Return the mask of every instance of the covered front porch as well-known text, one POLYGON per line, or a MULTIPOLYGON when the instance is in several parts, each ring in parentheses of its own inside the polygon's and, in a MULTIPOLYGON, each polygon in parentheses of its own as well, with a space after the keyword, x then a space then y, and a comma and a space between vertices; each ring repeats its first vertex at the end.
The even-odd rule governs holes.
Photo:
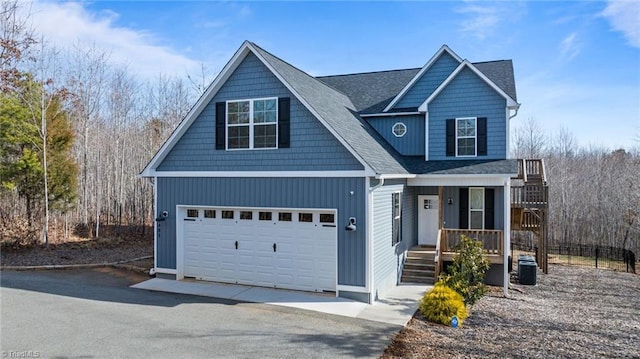
POLYGON ((484 254, 492 264, 486 278, 487 284, 502 285, 506 294, 509 280, 508 261, 510 234, 511 177, 517 172, 517 161, 498 161, 494 164, 480 163, 465 166, 463 173, 458 167, 446 171, 462 173, 437 173, 441 170, 407 180, 408 189, 413 193, 413 200, 417 202, 416 215, 417 243, 422 252, 428 251, 433 253, 434 275, 435 280, 448 262, 452 262, 455 254, 455 248, 463 235, 482 242, 484 254))

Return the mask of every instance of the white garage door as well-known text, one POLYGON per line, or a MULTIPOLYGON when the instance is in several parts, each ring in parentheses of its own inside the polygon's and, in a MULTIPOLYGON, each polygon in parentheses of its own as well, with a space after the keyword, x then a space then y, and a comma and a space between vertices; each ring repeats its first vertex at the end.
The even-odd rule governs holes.
POLYGON ((308 210, 201 208, 187 208, 183 215, 184 265, 184 276, 205 280, 311 291, 335 291, 336 275, 337 238, 336 215, 334 210, 308 210))

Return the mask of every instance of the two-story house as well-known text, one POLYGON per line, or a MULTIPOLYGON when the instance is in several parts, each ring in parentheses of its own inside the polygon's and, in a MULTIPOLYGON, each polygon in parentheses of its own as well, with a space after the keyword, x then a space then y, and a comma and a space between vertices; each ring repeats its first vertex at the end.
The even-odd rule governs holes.
POLYGON ((518 162, 509 158, 509 123, 518 111, 512 63, 508 60, 474 63, 462 58, 445 45, 421 68, 321 77, 313 77, 250 42, 244 42, 143 171, 141 176, 153 178, 155 193, 155 271, 159 276, 302 290, 335 292, 339 296, 371 303, 391 287, 399 285, 410 248, 421 245, 434 254, 438 263, 452 259, 446 254, 463 233, 481 240, 493 264, 486 281, 507 287, 508 275, 506 266, 510 237, 510 179, 518 175, 518 162))

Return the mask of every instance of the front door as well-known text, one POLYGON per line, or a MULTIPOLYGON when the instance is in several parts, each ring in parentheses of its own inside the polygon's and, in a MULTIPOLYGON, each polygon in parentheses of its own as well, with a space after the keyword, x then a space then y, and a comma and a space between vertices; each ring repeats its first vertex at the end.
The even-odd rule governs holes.
POLYGON ((436 244, 437 236, 439 228, 438 222, 439 214, 439 204, 437 195, 422 195, 418 197, 418 245, 430 245, 435 246, 436 244))

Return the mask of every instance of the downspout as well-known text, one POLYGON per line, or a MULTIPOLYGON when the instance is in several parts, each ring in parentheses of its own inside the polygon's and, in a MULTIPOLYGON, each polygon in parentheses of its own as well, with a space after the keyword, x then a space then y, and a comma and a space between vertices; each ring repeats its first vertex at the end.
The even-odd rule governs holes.
POLYGON ((516 107, 515 105, 515 111, 512 116, 511 114, 509 117, 509 120, 517 116, 519 108, 520 108, 521 104, 519 102, 516 107))
POLYGON ((378 184, 375 185, 369 188, 369 191, 370 193, 383 186, 385 181, 385 178, 383 177, 378 178, 379 181, 378 184))

